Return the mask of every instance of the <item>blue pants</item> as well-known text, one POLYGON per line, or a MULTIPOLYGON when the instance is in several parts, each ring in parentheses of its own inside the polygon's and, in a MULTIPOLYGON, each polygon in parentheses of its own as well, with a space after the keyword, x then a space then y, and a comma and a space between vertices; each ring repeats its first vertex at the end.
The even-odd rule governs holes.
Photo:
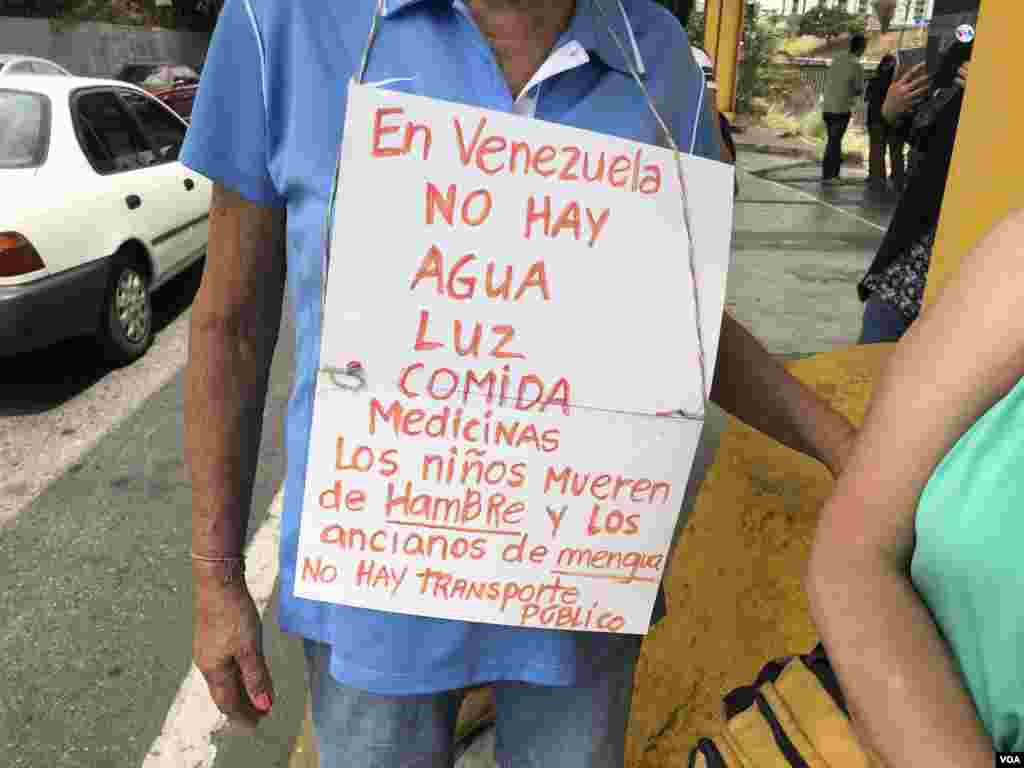
MULTIPOLYGON (((624 740, 630 712, 635 667, 642 637, 623 638, 619 652, 604 660, 602 671, 592 683, 577 687, 548 687, 515 682, 500 682, 493 685, 497 710, 495 753, 498 768, 621 768, 624 763, 624 740)), ((330 647, 307 639, 305 646, 312 704, 312 716, 320 757, 320 768, 451 768, 454 762, 453 737, 463 692, 451 691, 425 695, 381 696, 341 685, 329 675, 330 647)))
POLYGON ((906 331, 910 324, 903 314, 894 306, 880 299, 876 295, 871 295, 866 302, 863 317, 861 335, 858 344, 865 344, 893 342, 898 341, 906 331))

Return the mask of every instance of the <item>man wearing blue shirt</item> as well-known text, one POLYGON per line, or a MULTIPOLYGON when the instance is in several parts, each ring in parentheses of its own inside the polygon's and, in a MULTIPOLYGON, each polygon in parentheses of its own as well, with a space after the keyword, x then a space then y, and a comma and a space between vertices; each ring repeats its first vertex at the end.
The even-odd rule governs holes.
MULTIPOLYGON (((323 766, 450 766, 451 738, 461 692, 474 685, 493 684, 498 708, 497 753, 501 766, 620 767, 640 637, 478 624, 380 612, 299 599, 292 592, 320 341, 323 238, 350 80, 361 67, 377 0, 226 0, 208 55, 181 162, 215 181, 211 211, 209 255, 192 315, 186 403, 186 445, 193 485, 193 567, 196 601, 194 656, 218 707, 233 720, 255 723, 272 708, 273 691, 260 647, 260 620, 244 582, 242 555, 269 371, 286 285, 295 308, 296 370, 286 429, 288 459, 281 538, 281 627, 305 638, 314 719, 323 766)), ((498 110, 663 146, 667 143, 635 78, 640 77, 681 150, 718 160, 721 151, 703 93, 704 80, 679 21, 651 0, 388 0, 381 2, 374 40, 366 59, 365 84, 498 110)), ((724 317, 712 399, 737 417, 839 470, 853 431, 850 424, 789 375, 728 315, 724 317)), ((348 257, 343 237, 333 245, 333 259, 348 257)), ((660 598, 653 619, 665 614, 660 598)))

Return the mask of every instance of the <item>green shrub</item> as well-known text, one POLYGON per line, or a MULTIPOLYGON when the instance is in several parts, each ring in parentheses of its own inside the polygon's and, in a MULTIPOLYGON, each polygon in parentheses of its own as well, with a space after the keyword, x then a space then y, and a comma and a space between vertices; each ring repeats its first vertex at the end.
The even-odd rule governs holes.
POLYGON ((800 133, 805 136, 821 140, 827 139, 827 130, 820 110, 815 109, 803 115, 800 119, 800 133))
POLYGON ((749 113, 754 99, 768 97, 769 87, 763 76, 782 37, 772 23, 762 17, 758 2, 749 2, 744 17, 743 42, 743 60, 739 66, 737 89, 737 111, 749 113))
POLYGON ((864 16, 850 13, 839 7, 827 7, 821 5, 808 11, 799 18, 798 30, 801 35, 810 35, 823 38, 829 41, 844 34, 863 33, 866 25, 864 16))

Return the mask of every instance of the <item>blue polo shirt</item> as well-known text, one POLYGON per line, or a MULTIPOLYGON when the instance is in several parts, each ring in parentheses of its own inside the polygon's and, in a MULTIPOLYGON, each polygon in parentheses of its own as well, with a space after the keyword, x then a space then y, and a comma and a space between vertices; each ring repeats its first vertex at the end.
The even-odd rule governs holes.
MULTIPOLYGON (((341 683, 380 694, 426 693, 501 680, 515 680, 544 685, 584 684, 623 639, 612 635, 511 627, 408 616, 296 599, 293 588, 321 329, 321 264, 324 224, 344 124, 347 84, 360 67, 377 0, 227 0, 213 36, 181 160, 185 165, 260 204, 287 208, 287 279, 295 314, 296 368, 286 427, 287 466, 280 552, 280 621, 282 629, 332 646, 330 674, 341 683)), ((704 75, 693 59, 684 29, 670 13, 650 0, 579 0, 570 25, 554 48, 583 49, 580 66, 558 67, 527 95, 533 117, 651 144, 667 146, 643 93, 630 72, 636 68, 681 150, 719 159, 711 113, 703 102, 704 75)), ((368 60, 366 84, 507 112, 520 111, 489 45, 471 17, 446 0, 387 0, 368 60)), ((343 237, 332 245, 332 260, 371 255, 348 251, 343 237)), ((655 619, 665 613, 660 594, 655 619)))

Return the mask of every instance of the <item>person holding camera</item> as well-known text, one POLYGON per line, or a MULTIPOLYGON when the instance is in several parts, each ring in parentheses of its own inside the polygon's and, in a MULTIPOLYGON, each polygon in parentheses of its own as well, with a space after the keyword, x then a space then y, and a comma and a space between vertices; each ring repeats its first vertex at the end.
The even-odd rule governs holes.
POLYGON ((899 203, 874 260, 858 286, 858 295, 865 304, 860 344, 898 341, 919 315, 960 116, 972 44, 955 43, 944 56, 934 81, 930 84, 923 64, 913 68, 891 86, 882 108, 882 117, 890 128, 908 131, 911 144, 922 154, 922 161, 911 172, 906 191, 899 203))

